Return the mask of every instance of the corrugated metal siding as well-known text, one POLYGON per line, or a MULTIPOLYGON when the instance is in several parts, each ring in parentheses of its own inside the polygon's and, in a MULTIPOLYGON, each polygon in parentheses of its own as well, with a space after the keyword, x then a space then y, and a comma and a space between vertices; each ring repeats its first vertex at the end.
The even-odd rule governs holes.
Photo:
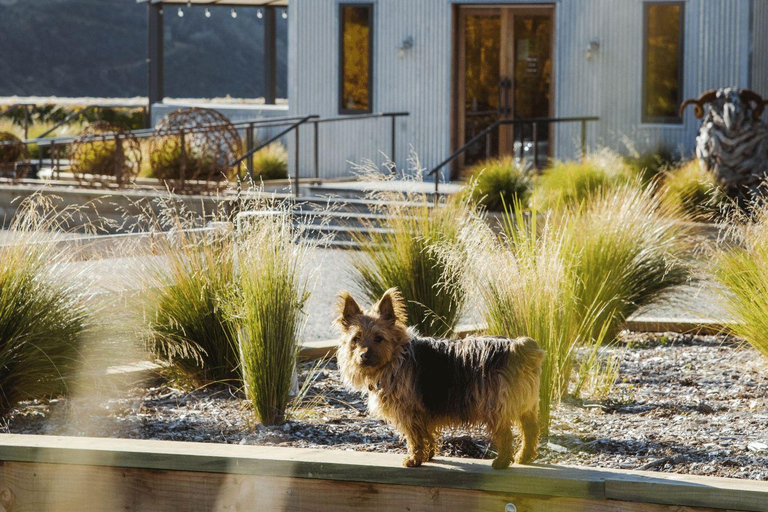
POLYGON ((760 94, 765 98, 768 98, 768 0, 754 0, 753 9, 753 16, 752 33, 753 37, 752 58, 751 83, 751 88, 760 94))
MULTIPOLYGON (((608 146, 625 152, 628 145, 639 151, 663 144, 691 153, 699 123, 689 111, 683 125, 645 125, 641 124, 642 58, 642 0, 556 0, 555 111, 557 116, 599 115, 602 121, 590 124, 589 147, 608 146), (600 41, 600 50, 590 62, 584 58, 588 43, 594 39, 600 41)), ((456 3, 486 3, 445 0, 378 0, 374 2, 374 111, 409 111, 412 116, 398 120, 398 153, 394 159, 401 168, 406 166, 409 145, 428 169, 450 154, 452 5, 456 3), (414 38, 414 47, 403 57, 398 57, 398 48, 408 35, 414 38)), ((748 64, 750 0, 686 0, 684 97, 696 96, 707 88, 748 85, 748 64)), ((291 112, 335 117, 338 107, 338 0, 294 0, 291 9, 291 57, 289 79, 291 112)), ((352 164, 368 159, 381 164, 390 146, 389 121, 371 120, 320 126, 321 175, 330 178, 349 174, 352 164)), ((559 127, 556 131, 556 157, 564 158, 575 156, 579 141, 578 125, 559 127)), ((302 130, 301 175, 312 176, 312 130, 302 130)), ((492 3, 532 3, 501 0, 492 3)), ((753 57, 753 70, 759 64, 753 57)))

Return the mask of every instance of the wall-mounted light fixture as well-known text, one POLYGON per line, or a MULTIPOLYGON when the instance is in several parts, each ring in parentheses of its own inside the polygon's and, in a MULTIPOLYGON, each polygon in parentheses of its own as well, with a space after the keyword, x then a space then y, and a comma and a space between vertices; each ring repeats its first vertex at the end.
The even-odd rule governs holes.
POLYGON ((399 57, 403 57, 408 50, 412 49, 414 45, 414 41, 412 36, 409 36, 405 39, 404 39, 400 47, 398 47, 398 53, 399 57))
POLYGON ((587 46, 586 53, 586 60, 591 60, 600 49, 600 42, 597 40, 591 40, 587 46))

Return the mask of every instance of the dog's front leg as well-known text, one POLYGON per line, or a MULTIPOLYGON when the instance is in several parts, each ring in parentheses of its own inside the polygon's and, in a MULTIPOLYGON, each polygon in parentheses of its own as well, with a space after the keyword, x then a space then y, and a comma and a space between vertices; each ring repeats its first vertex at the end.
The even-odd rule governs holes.
POLYGON ((417 467, 430 458, 429 453, 430 445, 429 441, 430 435, 429 431, 426 426, 415 423, 411 423, 401 427, 407 443, 408 455, 403 461, 404 467, 417 467))

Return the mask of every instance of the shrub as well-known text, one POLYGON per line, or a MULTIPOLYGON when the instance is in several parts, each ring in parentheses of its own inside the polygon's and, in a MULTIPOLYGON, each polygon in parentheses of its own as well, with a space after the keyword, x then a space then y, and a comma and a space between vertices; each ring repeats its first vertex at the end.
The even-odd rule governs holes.
MULTIPOLYGON (((609 321, 608 336, 612 339, 626 318, 643 306, 657 302, 665 297, 671 288, 684 284, 690 278, 690 269, 683 259, 688 248, 685 230, 672 213, 663 210, 661 203, 651 189, 642 189, 632 186, 623 186, 615 190, 600 192, 588 199, 581 208, 563 217, 562 226, 566 249, 563 253, 566 263, 576 274, 579 301, 584 312, 593 304, 603 304, 595 326, 601 327, 609 321)), ((591 338, 599 337, 595 331, 591 338)))
POLYGON ((371 226, 370 240, 361 236, 356 239, 362 250, 353 257, 354 279, 368 300, 375 303, 388 288, 397 287, 406 301, 408 321, 424 335, 447 335, 453 332, 460 318, 466 296, 461 286, 461 277, 449 268, 448 262, 439 255, 438 246, 456 244, 461 220, 469 214, 465 203, 455 200, 433 207, 421 196, 408 197, 389 197, 390 201, 381 212, 386 219, 371 226))
MULTIPOLYGON (((596 367, 604 368, 603 374, 615 373, 615 361, 602 364, 597 360, 602 343, 611 341, 625 318, 639 307, 661 298, 672 287, 686 281, 688 272, 678 253, 684 249, 683 235, 673 220, 663 215, 652 191, 625 186, 614 191, 605 191, 591 197, 581 207, 540 218, 535 210, 528 215, 519 210, 506 216, 504 236, 498 241, 483 222, 476 219, 465 225, 460 234, 465 254, 453 257, 457 263, 469 265, 469 287, 481 301, 481 310, 490 334, 509 337, 530 336, 537 340, 547 354, 543 369, 541 393, 541 423, 545 431, 549 422, 551 404, 567 393, 576 349, 584 346, 588 356, 576 390, 580 389, 586 378, 600 382, 594 371, 596 367)), ((605 389, 605 382, 597 387, 605 389)))
POLYGON ((0 246, 0 414, 21 400, 48 397, 65 393, 81 362, 79 349, 89 325, 89 309, 85 302, 86 293, 75 283, 77 278, 66 265, 72 255, 51 242, 49 232, 58 229, 56 218, 49 206, 36 195, 22 204, 7 234, 10 243, 0 246))
MULTIPOLYGON (((753 220, 736 225, 732 231, 738 243, 720 250, 716 256, 713 272, 715 280, 725 289, 720 299, 733 322, 732 328, 735 333, 768 358, 768 280, 768 207, 762 206, 756 212, 753 220)), ((741 219, 732 219, 735 224, 741 219)))
POLYGON ((209 174, 207 169, 214 165, 213 157, 204 154, 199 150, 186 151, 185 156, 185 166, 181 165, 183 164, 181 148, 180 144, 166 144, 159 150, 155 149, 150 154, 150 170, 148 177, 154 177, 163 180, 181 180, 182 167, 184 167, 184 180, 201 179, 209 174))
POLYGON ((683 210, 695 218, 704 219, 711 219, 717 216, 727 200, 727 196, 720 187, 714 175, 705 170, 695 161, 690 161, 678 167, 669 170, 665 175, 660 191, 663 203, 669 207, 683 210))
POLYGON ((239 346, 247 397, 251 402, 261 422, 267 426, 284 422, 303 321, 303 306, 309 296, 307 284, 303 271, 308 260, 308 245, 300 241, 293 243, 298 235, 292 227, 289 214, 282 211, 276 215, 254 216, 244 223, 244 231, 238 234, 237 256, 238 260, 238 288, 228 305, 240 328, 239 346))
POLYGON ((660 178, 664 172, 675 166, 677 162, 671 151, 667 148, 663 146, 658 146, 657 148, 641 153, 634 151, 632 155, 625 157, 624 160, 628 166, 634 170, 637 175, 639 175, 644 183, 649 183, 660 178))
POLYGON ((638 179, 633 170, 626 166, 619 157, 606 151, 594 155, 588 156, 580 162, 556 162, 553 167, 545 171, 535 183, 533 202, 537 210, 541 211, 551 209, 556 209, 580 204, 597 191, 611 189, 638 179))
POLYGON ((540 228, 535 212, 529 217, 518 209, 512 218, 508 215, 506 225, 507 237, 500 239, 495 237, 488 226, 478 218, 466 224, 461 234, 465 255, 456 259, 465 261, 469 266, 467 283, 474 296, 479 298, 481 313, 488 327, 488 334, 508 337, 531 336, 546 352, 542 373, 540 393, 540 424, 544 435, 548 435, 551 406, 565 393, 574 349, 592 326, 589 316, 584 316, 578 306, 577 282, 562 256, 564 245, 562 234, 553 229, 553 224, 547 220, 540 228))
POLYGON ((482 162, 470 168, 468 172, 470 183, 467 189, 472 204, 481 205, 490 211, 503 211, 505 205, 519 204, 523 205, 527 204, 530 195, 531 181, 526 172, 516 164, 512 157, 507 157, 500 159, 495 159, 482 162))
POLYGON ((146 339, 149 350, 157 358, 168 363, 184 377, 196 383, 212 382, 225 382, 236 385, 240 382, 239 358, 234 327, 227 317, 223 302, 232 292, 234 281, 233 247, 228 236, 221 232, 205 235, 178 229, 170 239, 163 236, 159 239, 160 251, 164 257, 161 263, 145 267, 149 273, 147 277, 149 308, 150 312, 146 339))
POLYGON ((273 143, 254 154, 253 164, 254 170, 254 176, 263 180, 282 179, 288 178, 288 158, 286 148, 278 143, 273 143))

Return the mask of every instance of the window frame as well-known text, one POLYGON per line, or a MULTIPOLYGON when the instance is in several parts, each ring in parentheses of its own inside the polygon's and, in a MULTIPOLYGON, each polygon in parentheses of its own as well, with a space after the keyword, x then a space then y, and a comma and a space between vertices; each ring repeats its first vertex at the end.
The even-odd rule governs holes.
POLYGON ((672 116, 649 116, 647 112, 648 106, 648 63, 649 41, 649 16, 650 8, 654 6, 676 6, 680 8, 678 46, 678 109, 683 100, 685 63, 684 65, 685 44, 686 1, 660 1, 645 1, 641 4, 643 9, 642 46, 642 71, 641 80, 642 84, 641 115, 641 123, 646 124, 665 124, 678 125, 683 124, 683 119, 677 112, 672 116))
POLYGON ((339 64, 338 85, 338 112, 342 115, 356 115, 369 114, 373 112, 374 98, 374 81, 373 77, 374 67, 374 22, 375 20, 374 3, 370 2, 347 2, 338 4, 339 10, 339 29, 338 33, 339 41, 339 49, 338 60, 339 64), (344 98, 345 61, 344 42, 345 21, 344 10, 347 8, 364 8, 368 10, 369 15, 368 74, 368 109, 350 109, 345 107, 344 98))

